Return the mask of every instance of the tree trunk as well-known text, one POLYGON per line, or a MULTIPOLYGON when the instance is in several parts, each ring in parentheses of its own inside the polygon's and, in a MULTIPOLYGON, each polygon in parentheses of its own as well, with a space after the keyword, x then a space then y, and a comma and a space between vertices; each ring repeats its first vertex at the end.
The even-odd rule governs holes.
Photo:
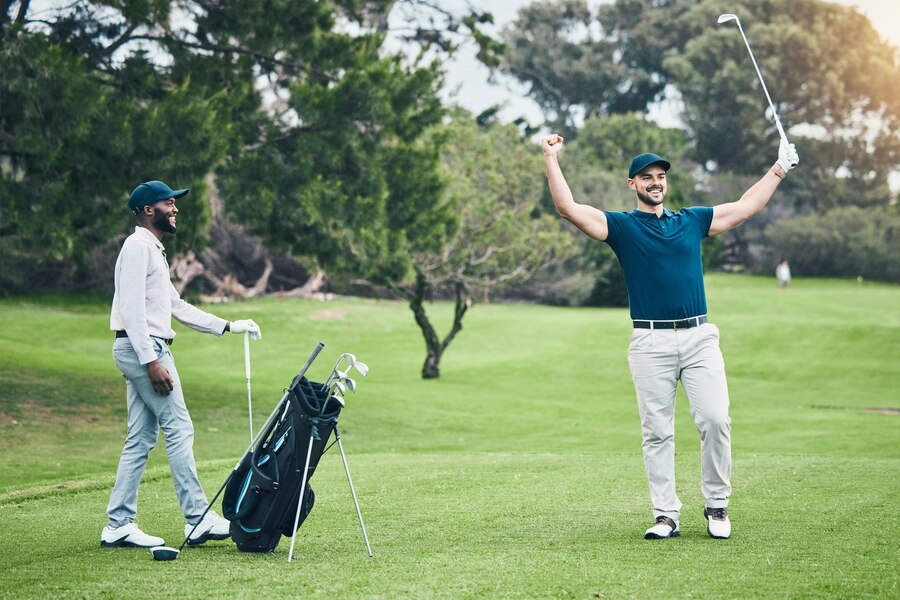
POLYGON ((414 314, 415 319, 423 334, 426 345, 426 358, 422 370, 422 379, 435 379, 440 377, 439 363, 445 350, 462 328, 462 320, 465 313, 471 304, 471 298, 465 285, 459 282, 455 283, 455 302, 454 321, 450 331, 443 341, 440 340, 429 320, 425 311, 423 303, 428 287, 427 281, 423 273, 417 269, 414 291, 409 299, 410 307, 414 314))

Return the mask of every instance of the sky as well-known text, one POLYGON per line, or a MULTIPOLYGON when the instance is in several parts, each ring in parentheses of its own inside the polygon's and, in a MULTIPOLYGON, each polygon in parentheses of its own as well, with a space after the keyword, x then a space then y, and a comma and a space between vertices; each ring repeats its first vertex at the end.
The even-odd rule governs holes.
MULTIPOLYGON (((445 100, 461 105, 476 114, 498 103, 502 108, 498 116, 501 121, 511 121, 523 115, 533 125, 541 123, 543 119, 538 106, 526 96, 526 86, 507 77, 494 84, 490 83, 488 69, 476 61, 474 49, 470 45, 460 49, 455 59, 447 64, 447 80, 444 93, 445 100)), ((853 6, 869 18, 883 39, 900 49, 900 0, 834 0, 833 3, 853 6)), ((492 12, 498 31, 514 20, 520 8, 536 0, 469 0, 475 7, 492 12)), ((665 101, 651 108, 648 117, 662 126, 678 126, 679 122, 675 114, 677 103, 665 101)), ((757 56, 761 69, 765 72, 764 59, 757 56)), ((452 0, 444 3, 464 6, 457 0, 452 0)), ((598 5, 600 0, 588 0, 591 5, 598 5)))

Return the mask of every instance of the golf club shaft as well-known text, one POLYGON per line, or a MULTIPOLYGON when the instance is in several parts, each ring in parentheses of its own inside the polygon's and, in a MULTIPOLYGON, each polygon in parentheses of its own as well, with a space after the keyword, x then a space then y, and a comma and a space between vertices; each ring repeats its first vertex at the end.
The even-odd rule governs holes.
POLYGON ((249 427, 251 444, 255 436, 254 435, 252 409, 251 378, 249 332, 244 332, 244 346, 245 368, 247 387, 248 407, 249 427))
POLYGON ((769 93, 760 69, 756 61, 748 40, 744 32, 739 19, 735 18, 739 30, 747 48, 768 102, 772 110, 778 132, 785 144, 789 144, 789 142, 777 111, 769 93))

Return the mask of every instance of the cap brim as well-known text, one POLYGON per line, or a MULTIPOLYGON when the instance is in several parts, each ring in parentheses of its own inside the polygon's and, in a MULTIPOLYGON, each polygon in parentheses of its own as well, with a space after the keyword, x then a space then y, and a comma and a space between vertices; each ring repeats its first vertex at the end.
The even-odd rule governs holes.
POLYGON ((177 199, 181 198, 185 196, 189 193, 190 189, 180 189, 178 190, 173 190, 171 194, 167 198, 177 199))

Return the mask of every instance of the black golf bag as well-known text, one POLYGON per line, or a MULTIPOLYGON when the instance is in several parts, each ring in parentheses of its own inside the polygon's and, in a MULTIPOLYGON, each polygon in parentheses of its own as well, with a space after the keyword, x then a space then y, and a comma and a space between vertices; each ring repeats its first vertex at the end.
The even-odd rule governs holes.
POLYGON ((330 392, 321 390, 323 384, 311 382, 302 376, 294 381, 277 408, 278 414, 258 437, 255 445, 244 457, 227 484, 222 503, 223 515, 231 521, 230 534, 239 550, 249 552, 266 552, 276 549, 282 535, 292 537, 313 508, 315 496, 309 482, 336 424, 341 405, 335 401, 328 402, 330 392), (306 489, 296 527, 295 521, 302 487, 306 489), (303 473, 309 455, 309 468, 303 473))

